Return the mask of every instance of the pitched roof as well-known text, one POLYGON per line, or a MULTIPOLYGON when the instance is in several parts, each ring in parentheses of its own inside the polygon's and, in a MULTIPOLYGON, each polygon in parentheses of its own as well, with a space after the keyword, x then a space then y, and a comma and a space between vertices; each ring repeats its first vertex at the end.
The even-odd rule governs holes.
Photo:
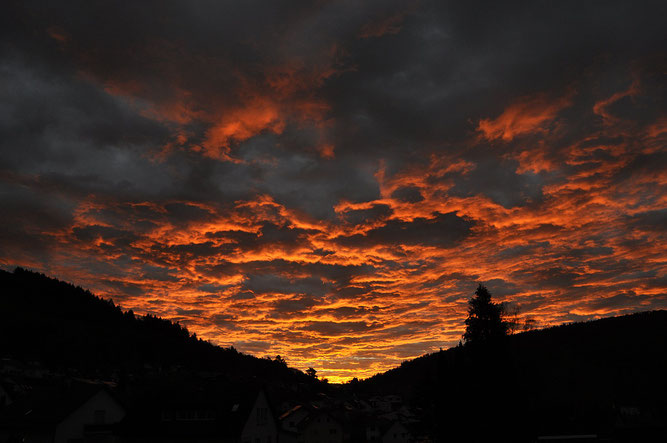
POLYGON ((0 418, 0 426, 22 427, 26 426, 37 427, 52 427, 58 424, 95 395, 102 391, 106 392, 114 398, 103 385, 83 382, 74 382, 63 385, 53 386, 32 386, 26 394, 10 405, 0 418))

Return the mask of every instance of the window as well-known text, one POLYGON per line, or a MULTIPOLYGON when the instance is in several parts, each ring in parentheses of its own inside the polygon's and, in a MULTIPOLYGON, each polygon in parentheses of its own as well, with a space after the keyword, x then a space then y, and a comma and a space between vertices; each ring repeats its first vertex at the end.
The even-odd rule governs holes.
POLYGON ((268 408, 257 408, 256 413, 257 425, 262 425, 266 424, 268 417, 268 408))
POLYGON ((104 410, 95 410, 94 413, 94 423, 97 424, 103 424, 105 423, 105 419, 106 411, 104 410))

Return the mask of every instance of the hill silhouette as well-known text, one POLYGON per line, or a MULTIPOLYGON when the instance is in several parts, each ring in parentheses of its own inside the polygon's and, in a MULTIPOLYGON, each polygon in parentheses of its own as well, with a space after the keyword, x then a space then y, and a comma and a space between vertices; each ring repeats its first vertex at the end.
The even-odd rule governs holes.
POLYGON ((358 383, 356 388, 359 393, 390 392, 398 393, 428 412, 435 434, 443 438, 455 429, 471 431, 468 440, 488 441, 490 435, 520 441, 528 441, 536 435, 605 435, 615 441, 649 441, 665 434, 664 422, 667 417, 667 401, 664 395, 667 390, 667 310, 647 312, 559 326, 509 336, 503 346, 483 353, 463 345, 405 362, 401 366, 358 383))
POLYGON ((35 361, 52 370, 107 379, 114 375, 130 374, 139 375, 147 371, 185 370, 190 371, 212 371, 233 378, 259 377, 268 381, 275 380, 308 382, 312 379, 299 371, 287 367, 284 361, 262 359, 238 352, 233 348, 221 348, 198 338, 181 325, 152 315, 139 316, 130 311, 124 311, 110 300, 102 299, 79 287, 18 267, 13 273, 0 270, 0 357, 11 358, 25 362, 35 361))
POLYGON ((287 366, 282 359, 262 359, 240 353, 232 348, 222 348, 197 338, 181 325, 149 315, 137 316, 83 289, 18 267, 13 273, 0 271, 0 358, 40 364, 54 373, 66 374, 65 384, 78 376, 118 381, 115 392, 124 398, 133 419, 160 421, 160 413, 169 398, 181 407, 201 395, 203 404, 243 386, 261 386, 283 405, 305 405, 314 399, 338 412, 350 436, 359 435, 349 441, 366 441, 364 428, 381 423, 404 423, 407 428, 434 441, 452 441, 453 437, 464 435, 463 441, 535 441, 536 436, 596 436, 596 440, 639 442, 665 439, 667 378, 667 311, 654 311, 559 326, 512 335, 491 347, 460 346, 407 361, 399 367, 362 381, 330 386, 287 366), (158 417, 146 419, 141 410, 158 417))

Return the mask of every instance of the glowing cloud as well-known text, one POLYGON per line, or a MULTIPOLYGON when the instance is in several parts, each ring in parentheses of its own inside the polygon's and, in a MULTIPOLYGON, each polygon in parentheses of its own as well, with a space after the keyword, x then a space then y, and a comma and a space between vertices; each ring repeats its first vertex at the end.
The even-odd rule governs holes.
POLYGON ((477 129, 488 140, 502 139, 504 141, 510 141, 516 137, 521 135, 545 131, 545 125, 555 119, 558 113, 570 104, 569 95, 555 100, 550 100, 544 93, 533 97, 523 97, 508 107, 495 119, 481 119, 478 124, 477 129))

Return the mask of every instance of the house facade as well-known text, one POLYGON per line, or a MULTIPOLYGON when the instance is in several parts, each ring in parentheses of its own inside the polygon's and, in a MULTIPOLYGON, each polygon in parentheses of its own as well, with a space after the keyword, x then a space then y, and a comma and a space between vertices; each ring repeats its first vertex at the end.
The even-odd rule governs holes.
POLYGON ((53 443, 67 443, 73 440, 92 441, 99 443, 115 443, 117 440, 112 431, 112 427, 123 419, 125 415, 125 410, 107 390, 100 390, 57 424, 54 435, 53 443))
POLYGON ((395 421, 387 430, 384 434, 382 438, 382 443, 409 443, 413 441, 413 438, 409 430, 405 425, 398 421, 395 421))
POLYGON ((241 443, 277 443, 278 439, 278 428, 276 420, 271 407, 264 391, 262 389, 258 395, 250 412, 243 428, 241 435, 241 443))
POLYGON ((62 396, 39 396, 17 405, 3 415, 3 420, 0 426, 0 443, 20 442, 25 443, 70 443, 75 442, 116 443, 120 440, 115 428, 125 418, 126 412, 122 405, 105 389, 99 389, 80 396, 73 392, 69 393, 65 392, 62 396))

